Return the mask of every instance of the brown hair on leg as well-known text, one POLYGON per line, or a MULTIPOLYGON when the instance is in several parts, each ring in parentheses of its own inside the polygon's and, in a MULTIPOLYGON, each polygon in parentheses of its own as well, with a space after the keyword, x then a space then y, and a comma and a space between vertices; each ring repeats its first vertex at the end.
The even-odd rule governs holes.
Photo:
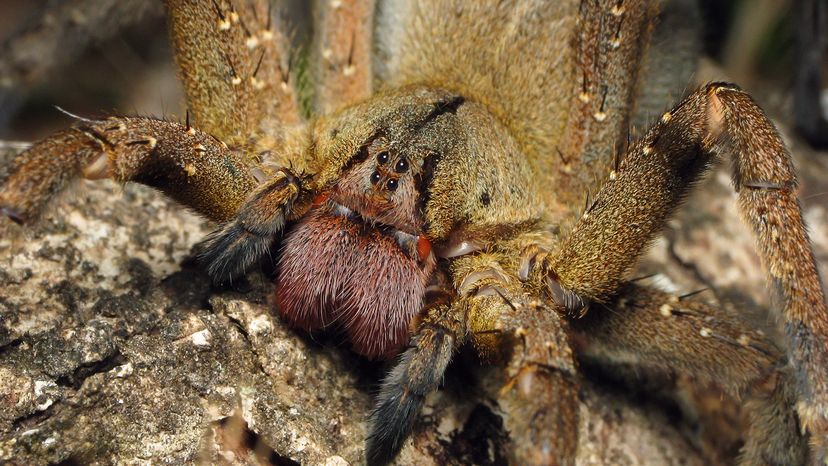
POLYGON ((213 220, 224 221, 233 216, 238 208, 256 184, 242 155, 229 150, 224 143, 205 133, 181 124, 146 118, 113 118, 104 120, 83 122, 74 128, 62 131, 36 144, 15 159, 14 167, 0 190, 0 207, 3 213, 19 223, 35 219, 41 214, 48 201, 64 190, 71 181, 80 177, 93 179, 110 178, 122 183, 130 181, 141 183, 158 189, 184 205, 213 220))
POLYGON ((482 254, 475 256, 461 258, 455 266, 455 281, 460 280, 458 290, 469 321, 469 333, 481 356, 491 359, 504 359, 506 380, 496 397, 506 427, 512 440, 511 457, 515 464, 548 465, 574 465, 578 445, 579 411, 577 372, 567 333, 567 322, 553 309, 541 300, 525 294, 517 277, 501 268, 499 262, 510 271, 515 264, 503 254, 482 254))
POLYGON ((315 108, 322 113, 329 113, 349 104, 357 102, 370 96, 372 91, 372 61, 371 46, 373 38, 373 16, 375 5, 375 0, 317 0, 314 5, 316 13, 314 42, 315 108))
POLYGON ((171 39, 189 107, 192 112, 197 126, 232 145, 248 145, 251 139, 273 139, 278 143, 285 128, 302 122, 295 86, 287 34, 280 27, 279 17, 268 0, 205 0, 201 1, 165 0, 171 39))
POLYGON ((626 154, 555 254, 539 256, 529 279, 537 288, 545 287, 559 305, 586 300, 605 302, 611 299, 645 247, 660 230, 710 162, 714 154, 727 153, 732 157, 734 187, 739 193, 739 209, 756 236, 759 255, 768 271, 771 283, 781 290, 790 358, 794 367, 800 400, 797 407, 803 425, 812 435, 817 457, 824 459, 828 453, 828 309, 795 190, 796 180, 790 155, 773 125, 748 95, 732 84, 712 83, 690 95, 663 116, 626 154), (571 295, 578 296, 578 300, 567 299, 571 295))
POLYGON ((806 439, 800 433, 795 410, 795 384, 790 370, 786 367, 783 354, 763 334, 721 310, 687 297, 683 298, 626 282, 613 301, 591 311, 582 319, 574 320, 571 325, 583 345, 577 349, 578 353, 602 364, 627 363, 685 373, 695 378, 715 382, 736 398, 747 398, 745 410, 751 422, 740 465, 777 464, 804 464, 808 451, 806 439))

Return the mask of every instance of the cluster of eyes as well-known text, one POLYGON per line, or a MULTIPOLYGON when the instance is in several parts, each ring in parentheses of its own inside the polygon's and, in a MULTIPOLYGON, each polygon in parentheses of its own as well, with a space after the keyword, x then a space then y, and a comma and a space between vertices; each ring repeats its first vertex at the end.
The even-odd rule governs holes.
MULTIPOLYGON (((394 167, 394 171, 399 174, 403 173, 409 169, 409 162, 402 156, 396 163, 394 167)), ((388 151, 382 151, 377 154, 377 162, 381 165, 383 165, 389 161, 390 157, 388 151)), ((398 186, 398 180, 391 178, 386 183, 386 188, 392 192, 396 190, 398 186)), ((378 171, 374 171, 370 178, 371 184, 376 184, 381 180, 381 176, 378 171)))

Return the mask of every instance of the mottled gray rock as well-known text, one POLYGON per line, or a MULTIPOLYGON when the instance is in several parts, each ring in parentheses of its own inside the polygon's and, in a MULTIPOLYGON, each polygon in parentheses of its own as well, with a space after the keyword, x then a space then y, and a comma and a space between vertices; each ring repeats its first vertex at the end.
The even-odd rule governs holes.
MULTIPOLYGON (((145 187, 85 182, 78 190, 58 201, 40 225, 24 230, 4 220, 0 234, 0 463, 39 464, 66 461, 112 463, 187 463, 254 464, 268 461, 280 464, 335 465, 362 464, 366 414, 371 407, 372 394, 385 369, 336 346, 337 337, 316 339, 292 331, 280 322, 269 302, 270 285, 262 274, 252 274, 250 292, 213 291, 205 275, 187 261, 193 244, 207 232, 210 226, 145 187)), ((506 439, 493 402, 482 395, 486 372, 464 357, 451 368, 445 389, 430 397, 412 439, 399 458, 399 464, 495 463, 502 460, 506 439)), ((656 410, 638 406, 589 383, 583 394, 580 464, 700 464, 695 448, 656 410)))

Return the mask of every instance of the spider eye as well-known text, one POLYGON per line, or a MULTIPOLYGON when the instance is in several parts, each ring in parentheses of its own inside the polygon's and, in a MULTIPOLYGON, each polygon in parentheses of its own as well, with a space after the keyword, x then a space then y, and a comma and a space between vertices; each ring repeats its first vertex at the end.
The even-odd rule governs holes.
POLYGON ((377 184, 380 180, 381 176, 376 170, 375 173, 374 171, 370 177, 370 180, 372 184, 377 184))
POLYGON ((385 164, 389 159, 389 154, 386 150, 381 152, 377 154, 377 159, 378 163, 383 164, 385 164))
POLYGON ((398 185, 398 181, 395 179, 391 179, 387 182, 386 186, 388 190, 393 192, 397 189, 398 185))
POLYGON ((404 158, 400 158, 397 162, 395 166, 395 172, 399 173, 403 173, 404 172, 408 169, 409 165, 406 159, 404 158))

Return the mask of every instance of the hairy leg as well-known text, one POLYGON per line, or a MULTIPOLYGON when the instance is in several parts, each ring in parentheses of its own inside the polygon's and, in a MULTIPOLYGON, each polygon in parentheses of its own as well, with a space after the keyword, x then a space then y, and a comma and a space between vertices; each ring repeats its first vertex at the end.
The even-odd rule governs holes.
POLYGON ((286 223, 301 216, 309 205, 308 199, 312 192, 305 186, 304 179, 287 169, 279 169, 270 180, 257 188, 241 206, 233 218, 208 236, 199 246, 199 255, 213 281, 217 283, 231 282, 233 277, 243 275, 249 267, 262 257, 270 253, 274 240, 283 230, 286 223))
POLYGON ((576 369, 567 335, 567 323, 557 312, 540 299, 535 299, 525 293, 515 273, 515 265, 502 254, 485 254, 460 259, 455 265, 455 276, 464 277, 456 285, 463 299, 461 303, 468 318, 470 336, 481 355, 505 360, 506 383, 497 395, 497 400, 512 441, 511 457, 515 464, 540 465, 573 465, 578 444, 579 408, 576 369))
MULTIPOLYGON (((660 2, 641 0, 600 0, 580 2, 573 42, 575 67, 569 92, 569 106, 565 136, 554 151, 547 150, 547 157, 557 157, 560 174, 556 192, 569 193, 567 205, 574 209, 580 207, 583 194, 589 190, 594 192, 603 175, 613 162, 612 154, 623 151, 639 84, 639 75, 645 73, 640 68, 648 51, 651 32, 656 21, 660 2)), ((552 166, 557 160, 545 160, 545 166, 552 166)))
POLYGON ((249 145, 251 138, 262 141, 265 146, 277 145, 284 136, 282 132, 288 127, 302 122, 292 71, 288 37, 280 26, 280 19, 269 0, 215 0, 209 1, 165 0, 169 26, 176 59, 187 96, 188 104, 197 126, 232 145, 249 145))
POLYGON ((86 121, 71 129, 62 131, 34 145, 15 159, 13 168, 0 190, 0 211, 18 223, 36 219, 51 198, 59 193, 73 180, 79 177, 92 179, 111 178, 122 183, 130 181, 142 183, 158 189, 184 205, 213 220, 224 221, 232 216, 256 184, 242 156, 230 150, 224 143, 205 133, 185 125, 146 118, 111 118, 98 121, 86 121))
POLYGON ((484 359, 495 361, 505 358, 507 380, 498 397, 505 425, 512 438, 512 459, 518 464, 573 464, 577 447, 578 407, 575 367, 567 340, 564 320, 540 301, 526 295, 515 272, 517 255, 508 253, 514 245, 506 241, 499 251, 462 256, 451 263, 452 283, 443 285, 443 289, 453 289, 458 293, 438 293, 427 299, 437 304, 428 308, 410 347, 384 383, 372 420, 371 432, 368 446, 369 458, 380 464, 392 459, 409 433, 415 416, 427 394, 436 389, 448 363, 451 352, 465 340, 467 332, 475 347, 484 359))
POLYGON ((371 49, 375 0, 317 0, 315 4, 316 16, 315 23, 314 66, 315 84, 315 107, 322 114, 329 113, 349 104, 365 99, 371 95, 372 87, 371 49))
POLYGON ((302 122, 290 73, 287 37, 278 27, 277 16, 267 0, 189 2, 181 0, 167 0, 166 5, 171 36, 192 115, 202 132, 191 127, 188 113, 186 126, 145 118, 114 118, 98 121, 85 121, 76 128, 61 132, 37 144, 17 159, 14 169, 0 191, 0 207, 6 215, 21 223, 38 215, 48 200, 63 189, 70 180, 79 176, 94 178, 111 177, 121 182, 134 181, 156 187, 183 204, 216 221, 228 221, 257 184, 248 170, 258 162, 259 152, 278 148, 277 164, 287 167, 294 152, 302 122))
POLYGON ((818 457, 824 460, 828 454, 828 323, 828 310, 796 194, 796 180, 790 156, 773 125, 748 95, 731 84, 713 83, 691 94, 657 122, 640 141, 631 147, 555 254, 537 254, 528 280, 538 287, 546 287, 559 305, 582 304, 584 299, 605 303, 615 295, 626 273, 634 264, 643 249, 658 232, 716 153, 728 153, 732 156, 734 185, 739 194, 738 204, 743 218, 755 234, 761 258, 769 274, 770 282, 781 292, 790 358, 795 369, 800 401, 797 407, 803 426, 812 434, 818 457))
POLYGON ((400 357, 397 364, 384 380, 374 409, 371 414, 366 449, 367 464, 385 464, 391 461, 399 451, 408 436, 428 394, 437 389, 455 349, 463 342, 465 335, 465 317, 447 293, 439 292, 426 297, 429 301, 410 346, 400 357))
MULTIPOLYGON (((540 300, 533 300, 524 295, 508 296, 506 292, 498 290, 497 295, 483 298, 490 302, 477 306, 492 309, 507 307, 508 311, 494 329, 488 326, 471 326, 470 333, 474 336, 495 332, 510 350, 505 370, 507 381, 498 394, 497 400, 512 442, 511 458, 516 464, 539 465, 573 465, 578 445, 579 411, 577 375, 566 332, 566 322, 552 309, 540 300)), ((471 323, 484 323, 489 319, 471 319, 471 323)), ((479 292, 488 293, 484 287, 479 292)))
POLYGON ((800 432, 794 408, 796 397, 792 378, 784 363, 784 356, 764 335, 718 309, 689 298, 682 298, 626 282, 622 286, 616 299, 606 304, 608 312, 594 311, 572 322, 571 327, 581 344, 575 346, 579 355, 603 364, 620 362, 678 371, 718 384, 738 399, 747 397, 746 411, 751 421, 740 465, 781 464, 804 464, 808 455, 807 442, 800 432))

